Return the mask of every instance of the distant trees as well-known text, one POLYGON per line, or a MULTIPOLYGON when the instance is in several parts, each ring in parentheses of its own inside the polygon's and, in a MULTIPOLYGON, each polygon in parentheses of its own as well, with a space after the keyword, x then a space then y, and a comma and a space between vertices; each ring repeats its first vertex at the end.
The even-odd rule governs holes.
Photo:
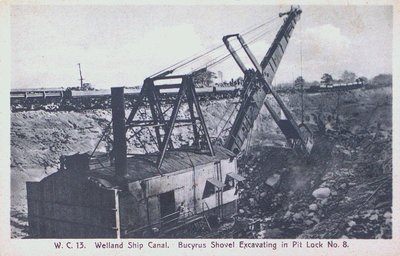
POLYGON ((357 75, 353 72, 346 70, 342 73, 342 74, 339 79, 333 79, 333 77, 329 74, 327 73, 323 74, 322 78, 321 79, 321 84, 325 84, 344 83, 351 83, 359 81, 362 81, 365 85, 368 81, 369 80, 365 77, 358 77, 357 79, 357 75))
POLYGON ((380 74, 372 78, 370 83, 375 86, 381 87, 384 86, 391 86, 392 84, 392 74, 380 74))
POLYGON ((297 88, 302 88, 300 87, 304 86, 305 81, 303 77, 301 76, 299 76, 299 78, 298 76, 294 82, 294 87, 297 88))
POLYGON ((352 72, 346 70, 342 73, 341 78, 342 82, 347 83, 351 83, 355 81, 356 79, 356 74, 352 72))
POLYGON ((366 88, 374 88, 388 86, 392 86, 392 74, 380 74, 370 79, 364 76, 357 77, 356 73, 346 70, 345 70, 340 77, 340 79, 334 79, 331 74, 327 73, 323 74, 320 82, 316 81, 306 81, 302 76, 298 76, 293 83, 281 83, 274 88, 279 89, 289 89, 287 88, 296 89, 300 89, 302 83, 304 88, 308 88, 312 86, 318 86, 323 85, 323 86, 335 84, 340 83, 349 83, 360 82, 362 81, 366 88))
POLYGON ((326 73, 325 72, 321 78, 321 83, 326 85, 328 84, 332 84, 333 80, 332 76, 330 74, 326 73))
POLYGON ((73 87, 69 87, 66 89, 73 91, 91 91, 95 90, 95 87, 90 83, 83 83, 82 86, 73 87))
POLYGON ((94 88, 91 83, 83 83, 81 89, 81 90, 85 91, 89 91, 94 90, 94 88))
POLYGON ((193 80, 194 78, 194 83, 196 87, 207 87, 211 86, 214 82, 214 78, 215 80, 217 77, 217 75, 213 72, 206 69, 204 69, 197 71, 194 75, 193 80))
POLYGON ((362 76, 357 79, 362 82, 364 83, 362 84, 367 84, 368 82, 368 78, 364 77, 366 76, 362 76))

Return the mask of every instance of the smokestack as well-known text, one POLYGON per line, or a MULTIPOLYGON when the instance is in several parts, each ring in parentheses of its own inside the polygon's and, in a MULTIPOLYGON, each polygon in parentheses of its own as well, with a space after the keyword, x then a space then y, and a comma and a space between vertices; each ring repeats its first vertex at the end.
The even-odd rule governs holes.
POLYGON ((124 87, 116 87, 111 89, 111 103, 112 111, 113 133, 114 140, 113 149, 113 154, 115 158, 115 174, 118 178, 122 178, 127 176, 127 152, 126 137, 125 116, 124 93, 124 87))

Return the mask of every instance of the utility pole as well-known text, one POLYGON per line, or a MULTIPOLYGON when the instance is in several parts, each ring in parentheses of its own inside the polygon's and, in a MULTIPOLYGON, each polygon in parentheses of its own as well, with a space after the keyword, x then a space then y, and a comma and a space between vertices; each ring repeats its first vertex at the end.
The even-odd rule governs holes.
POLYGON ((340 125, 339 115, 340 107, 341 107, 340 104, 341 93, 339 90, 337 93, 337 98, 336 113, 336 123, 339 128, 340 125))
POLYGON ((84 80, 82 76, 81 68, 80 63, 78 63, 80 78, 80 87, 82 91, 83 87, 83 80, 84 80))
POLYGON ((302 79, 301 84, 301 123, 304 124, 304 79, 302 79))

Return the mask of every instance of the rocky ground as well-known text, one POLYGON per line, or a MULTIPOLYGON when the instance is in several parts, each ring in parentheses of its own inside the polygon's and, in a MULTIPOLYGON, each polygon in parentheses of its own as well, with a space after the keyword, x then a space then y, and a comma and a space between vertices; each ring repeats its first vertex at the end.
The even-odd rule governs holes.
MULTIPOLYGON (((387 87, 382 89, 370 90, 359 90, 343 93, 339 96, 335 93, 305 95, 305 121, 315 132, 315 145, 311 158, 305 159, 284 148, 284 138, 264 108, 255 124, 249 146, 239 162, 242 175, 246 177, 245 187, 242 192, 237 215, 234 221, 228 221, 210 234, 198 234, 203 236, 226 237, 293 238, 391 238, 392 174, 392 120, 391 88, 387 87)), ((50 112, 40 111, 11 113, 11 221, 12 237, 19 238, 27 236, 26 181, 37 181, 57 170, 59 155, 93 150, 104 129, 110 121, 110 110, 89 110, 81 112, 50 112)), ((230 114, 235 105, 235 99, 202 103, 203 112, 212 137, 217 137, 224 123, 221 118, 230 114)), ((298 120, 301 115, 299 94, 282 96, 298 120)), ((175 133, 174 143, 178 144, 191 139, 184 127, 175 133)), ((102 143, 98 150, 105 150, 106 144, 102 143)))
POLYGON ((391 151, 391 137, 385 137, 386 133, 379 132, 375 135, 365 134, 350 135, 338 134, 316 134, 317 143, 314 149, 317 153, 308 160, 301 160, 291 152, 267 148, 259 149, 262 153, 242 160, 242 170, 247 179, 246 186, 242 194, 237 218, 238 222, 257 223, 258 227, 245 231, 238 231, 238 236, 268 238, 391 238, 392 175, 391 168, 391 156, 386 155, 391 151), (285 159, 277 165, 280 159, 285 159), (267 159, 264 153, 268 153, 267 159))
MULTIPOLYGON (((290 150, 265 146, 256 143, 240 160, 241 174, 246 177, 245 187, 241 195, 238 213, 235 219, 214 232, 213 237, 275 238, 361 238, 368 239, 392 237, 392 150, 391 99, 387 91, 377 91, 373 92, 355 91, 340 96, 343 104, 339 110, 339 121, 328 122, 326 117, 336 115, 337 109, 333 108, 336 95, 325 95, 325 104, 313 104, 320 100, 315 97, 307 97, 308 107, 308 115, 321 118, 322 124, 315 121, 314 134, 315 144, 310 158, 304 159, 296 155, 290 150)), ((290 104, 296 113, 297 108, 290 104)))

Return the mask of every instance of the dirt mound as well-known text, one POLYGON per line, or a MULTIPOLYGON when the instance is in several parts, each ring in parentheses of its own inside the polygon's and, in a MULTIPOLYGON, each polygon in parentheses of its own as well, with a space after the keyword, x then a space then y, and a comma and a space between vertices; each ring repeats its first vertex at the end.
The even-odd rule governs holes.
POLYGON ((35 167, 41 166, 45 168, 50 167, 55 167, 61 154, 70 154, 78 152, 85 152, 94 148, 97 139, 102 132, 101 124, 107 121, 109 114, 105 111, 96 111, 83 113, 71 112, 55 112, 34 111, 30 112, 11 113, 11 160, 12 166, 35 167))

